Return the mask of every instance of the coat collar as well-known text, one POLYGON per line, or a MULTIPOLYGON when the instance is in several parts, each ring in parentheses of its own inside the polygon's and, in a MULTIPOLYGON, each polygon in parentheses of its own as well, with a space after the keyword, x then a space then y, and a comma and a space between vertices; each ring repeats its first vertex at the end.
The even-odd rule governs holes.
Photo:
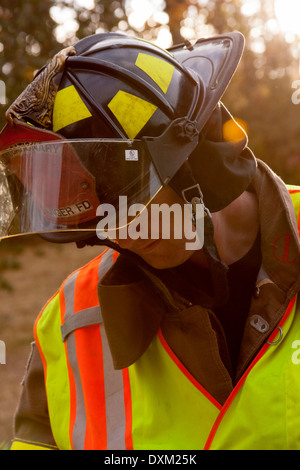
MULTIPOLYGON (((170 289, 161 281, 159 273, 149 276, 133 263, 127 260, 125 255, 120 255, 114 265, 99 283, 98 292, 101 309, 115 368, 124 368, 134 363, 145 351, 160 327, 168 322, 168 319, 180 318, 191 305, 185 297, 170 289)), ((265 287, 265 294, 260 297, 262 307, 267 314, 269 324, 274 327, 284 313, 287 302, 296 295, 300 288, 300 248, 297 223, 292 201, 284 183, 263 162, 258 161, 257 171, 251 187, 258 197, 261 236, 262 258, 262 265, 257 282, 258 287, 265 287)), ((246 326, 242 346, 240 362, 240 372, 265 338, 261 335, 253 339, 257 332, 246 326)), ((253 304, 249 313, 249 317, 253 316, 253 304)), ((203 293, 203 305, 208 294, 203 293)), ((207 308, 199 306, 200 310, 207 312, 207 308)))

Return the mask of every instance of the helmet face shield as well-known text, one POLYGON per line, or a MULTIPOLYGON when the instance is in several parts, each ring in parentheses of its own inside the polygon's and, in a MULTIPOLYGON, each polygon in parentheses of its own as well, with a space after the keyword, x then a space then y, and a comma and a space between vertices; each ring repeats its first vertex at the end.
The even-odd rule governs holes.
POLYGON ((70 141, 61 140, 18 145, 0 152, 0 198, 1 202, 0 221, 0 239, 22 234, 55 232, 60 231, 94 231, 99 220, 99 207, 109 204, 111 208, 107 222, 108 232, 128 222, 119 218, 119 206, 120 196, 126 197, 127 204, 148 204, 162 186, 144 142, 118 139, 86 139, 70 141))
POLYGON ((203 136, 202 130, 226 89, 239 62, 245 42, 241 34, 235 33, 199 40, 192 46, 180 45, 166 51, 145 41, 115 33, 94 34, 55 55, 53 59, 37 73, 33 81, 6 111, 7 124, 0 134, 0 239, 20 234, 51 234, 52 241, 73 241, 94 236, 100 217, 106 217, 107 226, 105 230, 114 230, 128 223, 123 210, 124 197, 127 205, 147 205, 162 187, 168 185, 195 150, 203 136), (110 214, 105 215, 101 209, 106 208, 110 214))

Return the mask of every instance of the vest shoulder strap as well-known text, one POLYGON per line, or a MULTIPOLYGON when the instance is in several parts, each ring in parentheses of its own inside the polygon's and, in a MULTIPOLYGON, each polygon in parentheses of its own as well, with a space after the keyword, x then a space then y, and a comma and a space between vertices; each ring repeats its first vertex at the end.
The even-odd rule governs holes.
POLYGON ((65 301, 64 321, 61 327, 63 342, 69 334, 79 328, 96 324, 102 323, 101 309, 99 303, 97 289, 98 284, 112 266, 118 254, 111 249, 107 249, 99 256, 69 276, 62 286, 61 292, 63 293, 65 301))

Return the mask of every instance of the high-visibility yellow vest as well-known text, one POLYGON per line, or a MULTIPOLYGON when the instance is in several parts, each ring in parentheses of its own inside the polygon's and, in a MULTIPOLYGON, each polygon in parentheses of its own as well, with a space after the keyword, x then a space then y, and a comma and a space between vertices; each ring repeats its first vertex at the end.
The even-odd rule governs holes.
MULTIPOLYGON (((220 405, 190 374, 172 352, 160 331, 140 359, 128 368, 118 371, 114 370, 101 317, 97 293, 97 284, 102 275, 114 261, 117 254, 111 250, 106 250, 103 254, 70 276, 56 295, 50 300, 37 319, 35 326, 35 338, 43 361, 50 422, 58 449, 143 449, 150 450, 185 449, 275 449, 300 449, 300 302, 295 298, 291 300, 288 308, 277 327, 272 333, 229 396, 224 405, 220 405)), ((300 204, 300 189, 289 187, 298 219, 300 204)), ((24 448, 27 444, 18 442, 14 446, 24 448)))

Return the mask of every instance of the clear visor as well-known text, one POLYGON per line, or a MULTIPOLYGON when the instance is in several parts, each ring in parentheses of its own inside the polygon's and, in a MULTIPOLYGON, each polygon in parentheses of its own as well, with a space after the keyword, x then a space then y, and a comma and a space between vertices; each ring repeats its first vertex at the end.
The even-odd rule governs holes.
POLYGON ((162 186, 152 162, 142 141, 98 139, 85 140, 41 142, 32 144, 22 144, 0 152, 0 239, 23 234, 75 231, 95 231, 99 221, 105 217, 105 226, 107 231, 114 230, 129 223, 124 212, 124 203, 128 207, 135 204, 146 206, 152 199, 162 186))

